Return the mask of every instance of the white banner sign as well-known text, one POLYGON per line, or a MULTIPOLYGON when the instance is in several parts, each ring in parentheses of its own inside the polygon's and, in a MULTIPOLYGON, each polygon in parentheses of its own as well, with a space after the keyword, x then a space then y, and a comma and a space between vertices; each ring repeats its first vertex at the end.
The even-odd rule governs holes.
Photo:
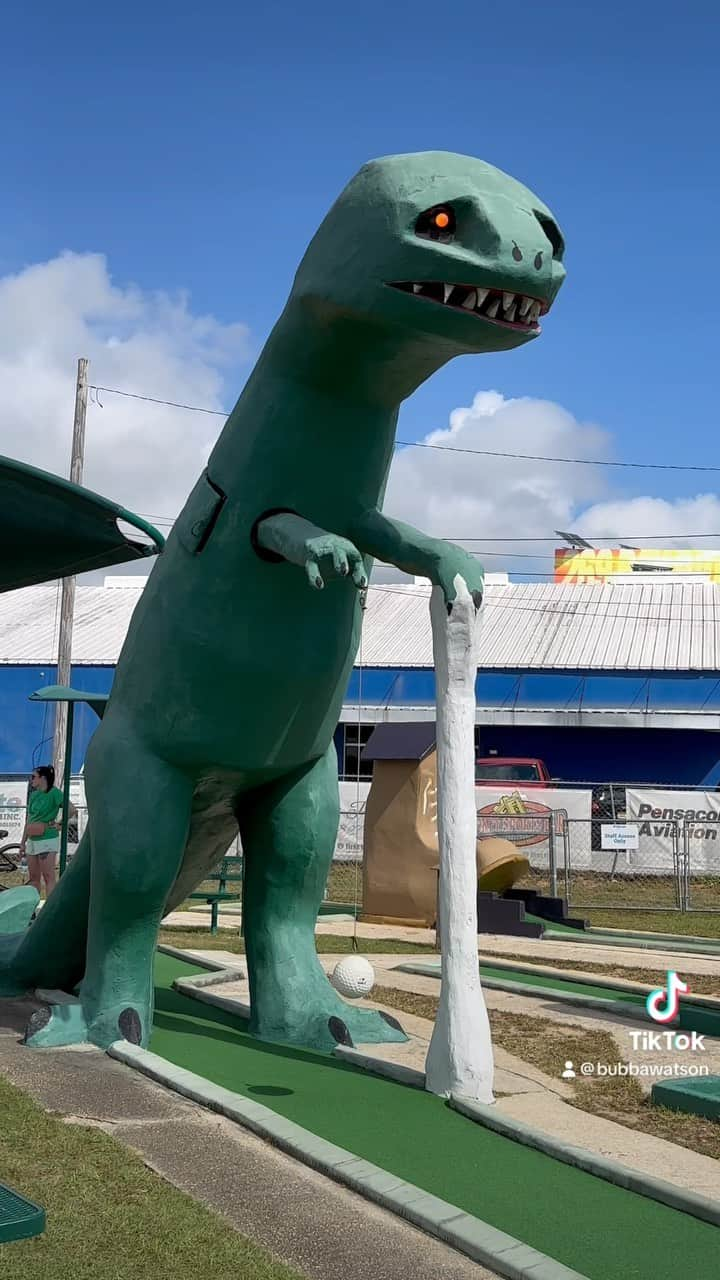
POLYGON ((0 830, 8 834, 0 837, 0 843, 19 843, 25 823, 25 810, 28 787, 28 780, 0 780, 0 830))
POLYGON ((532 867, 547 867, 549 863, 549 838, 551 821, 553 825, 558 866, 564 865, 564 841, 572 839, 573 867, 586 867, 590 865, 591 841, 591 790, 585 791, 544 787, 523 787, 521 783, 502 786, 476 786, 475 790, 478 813, 478 834, 480 838, 494 836, 510 840, 526 853, 532 867))
POLYGON ((334 857, 338 861, 361 861, 363 854, 364 820, 365 808, 370 786, 370 781, 362 780, 359 783, 355 781, 339 781, 340 797, 340 821, 334 857))
POLYGON ((627 818, 637 823, 639 834, 638 865, 650 872, 665 872, 673 870, 673 851, 682 853, 687 835, 690 870, 719 872, 720 868, 720 793, 710 792, 627 788, 627 818))

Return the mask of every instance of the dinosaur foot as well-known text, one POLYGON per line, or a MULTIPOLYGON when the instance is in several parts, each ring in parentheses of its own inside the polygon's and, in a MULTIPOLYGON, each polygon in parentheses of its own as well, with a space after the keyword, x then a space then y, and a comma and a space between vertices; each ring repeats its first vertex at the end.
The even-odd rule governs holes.
POLYGON ((408 1039, 399 1022, 391 1015, 380 1011, 352 1006, 335 994, 328 984, 328 988, 305 1000, 301 1008, 294 1009, 285 1004, 273 1013, 265 1009, 251 1017, 250 1031, 262 1039, 331 1052, 338 1045, 354 1046, 361 1044, 402 1043, 408 1039))
POLYGON ((33 1014, 25 1030, 24 1043, 31 1048, 54 1047, 91 1043, 105 1050, 117 1040, 126 1040, 133 1044, 147 1044, 151 1020, 150 1010, 145 1010, 144 1015, 134 1006, 124 1003, 102 1011, 89 1018, 82 1000, 67 996, 60 992, 37 993, 51 1001, 33 1014))

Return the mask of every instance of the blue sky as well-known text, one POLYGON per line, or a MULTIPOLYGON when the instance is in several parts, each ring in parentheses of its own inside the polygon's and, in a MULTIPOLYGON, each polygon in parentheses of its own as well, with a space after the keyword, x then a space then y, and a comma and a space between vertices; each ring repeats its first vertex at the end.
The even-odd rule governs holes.
MULTIPOLYGON (((551 206, 566 234, 568 278, 542 339, 517 353, 455 361, 423 388, 403 410, 400 435, 416 437, 447 424, 448 413, 491 387, 508 397, 546 398, 610 433, 614 457, 658 461, 715 462, 720 273, 717 67, 720 50, 720 19, 710 3, 553 4, 383 3, 230 4, 224 1, 64 6, 41 0, 4 10, 0 95, 4 121, 0 276, 49 260, 63 250, 104 254, 115 285, 149 291, 188 291, 192 311, 248 326, 250 350, 257 350, 279 312, 307 241, 340 188, 368 157, 395 152, 438 148, 479 155, 525 181, 551 206)), ((610 496, 688 497, 713 486, 691 475, 614 474, 610 496)), ((247 374, 247 364, 226 370, 221 396, 230 405, 247 374)), ((92 369, 98 381, 108 380, 96 359, 92 369)))

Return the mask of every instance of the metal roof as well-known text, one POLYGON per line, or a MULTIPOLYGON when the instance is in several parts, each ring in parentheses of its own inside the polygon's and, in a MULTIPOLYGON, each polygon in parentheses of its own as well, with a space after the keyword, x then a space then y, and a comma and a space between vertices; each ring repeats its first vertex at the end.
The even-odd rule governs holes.
MULTIPOLYGON (((487 585, 478 665, 485 669, 635 671, 720 671, 720 584, 655 581, 632 584, 599 583, 590 585, 532 584, 487 585)), ((362 665, 376 667, 427 667, 432 665, 432 641, 428 605, 429 587, 394 584, 370 588, 361 651, 362 665)), ((59 589, 54 583, 13 592, 0 597, 0 664, 40 664, 56 662, 59 589)), ((139 588, 125 586, 78 586, 72 661, 79 665, 115 665, 140 593, 139 588)))

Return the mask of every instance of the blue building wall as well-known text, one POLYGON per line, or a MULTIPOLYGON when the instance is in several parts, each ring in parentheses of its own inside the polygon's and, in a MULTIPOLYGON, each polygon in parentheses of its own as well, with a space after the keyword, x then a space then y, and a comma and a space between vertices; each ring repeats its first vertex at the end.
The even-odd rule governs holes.
MULTIPOLYGON (((701 730, 624 729, 548 727, 481 727, 479 731, 481 752, 508 755, 538 756, 546 761, 553 776, 570 780, 605 781, 701 782, 720 761, 719 735, 701 730)), ((680 674, 656 676, 639 673, 607 674, 563 673, 480 672, 476 686, 479 705, 501 709, 555 709, 559 711, 598 710, 720 712, 720 675, 680 674)), ((0 773, 25 773, 51 758, 54 726, 54 707, 28 701, 34 690, 56 683, 56 668, 37 666, 0 666, 0 773)), ((427 706, 430 719, 435 698, 434 673, 426 669, 365 669, 352 672, 345 701, 373 706, 427 706)), ((91 693, 108 693, 115 670, 109 666, 73 668, 72 686, 91 693)), ((77 707, 72 766, 78 772, 98 721, 88 706, 77 707)), ((336 735, 336 744, 341 751, 341 737, 336 735)))
MULTIPOLYGON (((0 671, 0 772, 27 774, 37 765, 50 762, 52 757, 55 715, 54 705, 29 702, 30 695, 37 690, 57 683, 57 669, 53 666, 1 666, 0 671)), ((72 768, 75 773, 80 770, 91 734, 100 722, 88 706, 80 705, 76 710, 72 768)), ((114 667, 77 667, 72 670, 71 682, 75 688, 94 693, 109 693, 114 673, 114 667)))

